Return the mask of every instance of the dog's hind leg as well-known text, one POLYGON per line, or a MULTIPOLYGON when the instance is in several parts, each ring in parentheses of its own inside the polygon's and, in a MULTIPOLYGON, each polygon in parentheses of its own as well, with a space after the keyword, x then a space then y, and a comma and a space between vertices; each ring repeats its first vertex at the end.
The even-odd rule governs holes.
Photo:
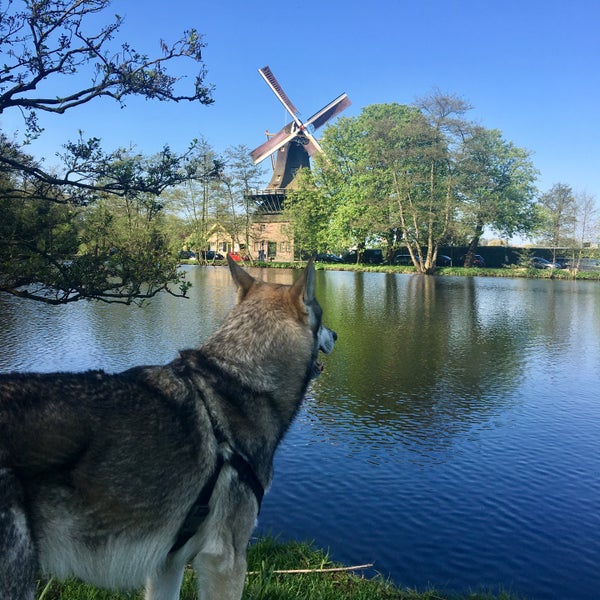
POLYGON ((169 566, 158 575, 149 578, 146 585, 145 600, 178 600, 180 596, 180 591, 184 574, 184 566, 178 564, 169 566))
POLYGON ((199 556, 194 560, 194 566, 198 576, 198 596, 199 600, 240 600, 242 596, 246 574, 246 561, 244 556, 239 557, 233 564, 225 567, 217 557, 199 556))
POLYGON ((5 600, 33 600, 34 596, 36 568, 37 563, 35 549, 25 508, 25 502, 23 490, 21 484, 13 472, 7 468, 0 468, 0 599, 5 600))

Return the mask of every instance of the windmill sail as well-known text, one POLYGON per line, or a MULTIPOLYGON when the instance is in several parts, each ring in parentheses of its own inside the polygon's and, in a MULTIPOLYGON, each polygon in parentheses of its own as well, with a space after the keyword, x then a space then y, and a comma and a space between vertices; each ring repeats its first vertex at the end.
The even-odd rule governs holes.
POLYGON ((290 123, 277 133, 271 137, 265 142, 250 153, 251 156, 255 164, 259 163, 280 148, 286 143, 295 137, 297 133, 296 132, 290 133, 291 128, 290 123))
MULTIPOLYGON (((265 81, 292 117, 293 121, 289 123, 276 134, 272 136, 265 142, 250 153, 255 165, 279 150, 283 152, 286 148, 290 150, 288 144, 298 146, 298 151, 304 154, 307 166, 309 164, 307 155, 312 156, 322 150, 318 142, 309 130, 316 130, 350 105, 350 101, 345 93, 337 98, 313 115, 306 123, 302 122, 298 116, 299 111, 286 94, 268 66, 264 66, 259 72, 265 81)), ((287 156, 291 155, 288 151, 287 156)))
POLYGON ((279 99, 287 110, 294 118, 296 121, 296 116, 299 112, 283 90, 268 66, 266 66, 259 70, 259 72, 263 77, 269 86, 279 99))
POLYGON ((341 112, 351 104, 351 102, 345 93, 344 93, 325 107, 319 111, 308 120, 306 124, 311 125, 315 129, 317 129, 323 125, 332 118, 341 112))

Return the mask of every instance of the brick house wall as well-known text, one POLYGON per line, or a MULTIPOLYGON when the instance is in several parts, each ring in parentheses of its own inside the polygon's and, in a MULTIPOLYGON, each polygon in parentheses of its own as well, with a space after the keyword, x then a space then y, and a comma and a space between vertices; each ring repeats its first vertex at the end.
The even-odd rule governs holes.
POLYGON ((252 250, 252 254, 254 259, 270 260, 276 262, 291 262, 294 258, 293 240, 289 234, 288 222, 281 220, 281 215, 261 215, 260 217, 256 216, 251 230, 252 250))

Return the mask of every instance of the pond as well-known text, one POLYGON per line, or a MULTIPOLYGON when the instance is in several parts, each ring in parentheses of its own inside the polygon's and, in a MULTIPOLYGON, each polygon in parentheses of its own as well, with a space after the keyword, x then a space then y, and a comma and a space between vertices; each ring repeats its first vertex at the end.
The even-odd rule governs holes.
MULTIPOLYGON (((275 481, 264 501, 258 532, 306 540, 329 549, 333 558, 348 563, 375 562, 375 569, 403 586, 458 591, 504 589, 531 599, 568 598, 575 600, 597 597, 600 583, 600 285, 594 282, 473 278, 318 271, 316 292, 324 309, 326 323, 340 335, 334 352, 324 359, 325 371, 310 389, 305 404, 277 454, 275 481)), ((193 287, 188 301, 164 295, 141 308, 83 302, 56 308, 0 296, 0 370, 121 370, 134 365, 167 362, 182 348, 196 345, 213 331, 234 302, 234 289, 225 267, 186 267, 193 287)), ((250 269, 259 278, 290 283, 291 271, 250 269)))

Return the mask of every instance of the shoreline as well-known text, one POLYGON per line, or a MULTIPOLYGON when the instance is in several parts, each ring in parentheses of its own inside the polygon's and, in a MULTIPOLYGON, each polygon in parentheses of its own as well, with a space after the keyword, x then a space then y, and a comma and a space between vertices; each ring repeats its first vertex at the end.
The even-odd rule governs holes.
MULTIPOLYGON (((581 271, 573 272, 567 269, 538 269, 531 267, 522 267, 514 266, 499 268, 475 267, 470 268, 460 267, 439 267, 434 274, 424 275, 417 273, 413 266, 380 265, 360 264, 332 263, 316 262, 315 266, 316 270, 350 271, 357 272, 376 272, 383 273, 421 275, 425 277, 432 276, 490 277, 540 279, 568 281, 600 281, 600 271, 581 271)), ((284 262, 240 262, 244 267, 300 269, 306 265, 306 261, 284 262)), ((213 261, 202 264, 195 260, 182 260, 180 265, 203 266, 227 266, 226 261, 213 261)))

